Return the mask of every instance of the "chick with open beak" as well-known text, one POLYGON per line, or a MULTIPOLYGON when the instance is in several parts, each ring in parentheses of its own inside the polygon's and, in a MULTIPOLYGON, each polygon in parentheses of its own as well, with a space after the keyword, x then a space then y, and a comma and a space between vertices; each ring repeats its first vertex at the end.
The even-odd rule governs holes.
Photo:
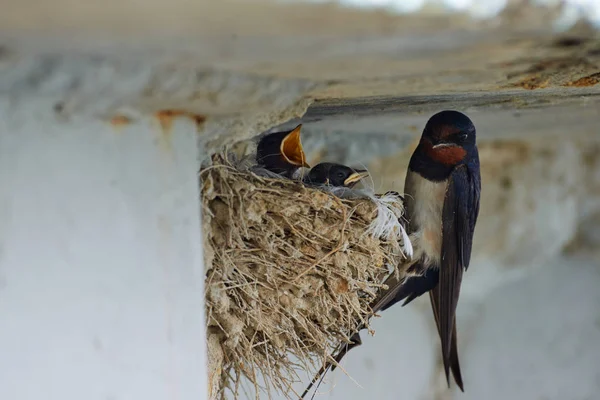
POLYGON ((341 164, 324 162, 317 165, 312 168, 304 179, 304 183, 315 185, 325 185, 337 187, 353 188, 356 184, 369 175, 367 170, 357 170, 341 164))
POLYGON ((302 145, 300 135, 302 126, 301 124, 290 131, 276 132, 263 136, 258 144, 256 158, 258 165, 270 171, 288 178, 294 179, 298 170, 303 167, 310 168, 306 161, 306 157, 302 145))

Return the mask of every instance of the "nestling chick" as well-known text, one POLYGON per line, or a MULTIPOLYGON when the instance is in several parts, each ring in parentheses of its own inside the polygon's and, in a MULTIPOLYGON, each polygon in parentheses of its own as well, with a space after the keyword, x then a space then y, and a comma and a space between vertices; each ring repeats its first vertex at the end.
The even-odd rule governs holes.
POLYGON ((319 185, 327 185, 337 187, 352 188, 361 180, 368 176, 368 171, 354 169, 344 165, 334 163, 324 162, 313 167, 303 181, 308 184, 319 185))

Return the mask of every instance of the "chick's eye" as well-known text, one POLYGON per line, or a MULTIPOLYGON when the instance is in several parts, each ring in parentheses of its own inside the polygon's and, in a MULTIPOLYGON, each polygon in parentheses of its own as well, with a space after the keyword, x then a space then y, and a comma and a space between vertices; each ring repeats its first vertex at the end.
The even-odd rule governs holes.
POLYGON ((344 173, 340 172, 338 172, 338 178, 343 179, 344 177, 344 173))

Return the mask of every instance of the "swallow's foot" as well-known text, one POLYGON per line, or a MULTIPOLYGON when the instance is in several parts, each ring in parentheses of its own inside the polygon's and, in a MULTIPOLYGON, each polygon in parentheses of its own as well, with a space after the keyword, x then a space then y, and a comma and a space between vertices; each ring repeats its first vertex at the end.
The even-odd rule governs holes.
POLYGON ((394 191, 388 191, 382 196, 392 196, 400 198, 402 200, 404 200, 403 196, 401 196, 398 192, 394 191))

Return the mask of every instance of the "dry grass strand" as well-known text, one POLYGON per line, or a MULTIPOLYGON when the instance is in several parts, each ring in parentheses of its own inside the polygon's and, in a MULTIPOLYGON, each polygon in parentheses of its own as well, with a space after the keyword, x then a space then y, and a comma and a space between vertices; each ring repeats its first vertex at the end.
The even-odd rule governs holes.
MULTIPOLYGON (((326 356, 342 341, 347 341, 356 327, 367 321, 371 312, 369 305, 382 290, 382 281, 403 262, 401 231, 394 235, 386 228, 386 237, 373 237, 370 227, 382 209, 371 199, 341 199, 330 193, 307 187, 296 181, 261 177, 248 170, 239 170, 220 157, 213 157, 213 165, 201 170, 203 219, 206 271, 206 311, 208 330, 211 387, 218 386, 218 397, 224 399, 229 391, 235 399, 239 397, 242 379, 251 382, 255 398, 261 392, 280 392, 292 398, 292 382, 299 380, 299 371, 316 371, 326 356), (264 378, 264 388, 260 384, 259 375, 264 378)), ((392 206, 401 211, 401 202, 392 206)))

